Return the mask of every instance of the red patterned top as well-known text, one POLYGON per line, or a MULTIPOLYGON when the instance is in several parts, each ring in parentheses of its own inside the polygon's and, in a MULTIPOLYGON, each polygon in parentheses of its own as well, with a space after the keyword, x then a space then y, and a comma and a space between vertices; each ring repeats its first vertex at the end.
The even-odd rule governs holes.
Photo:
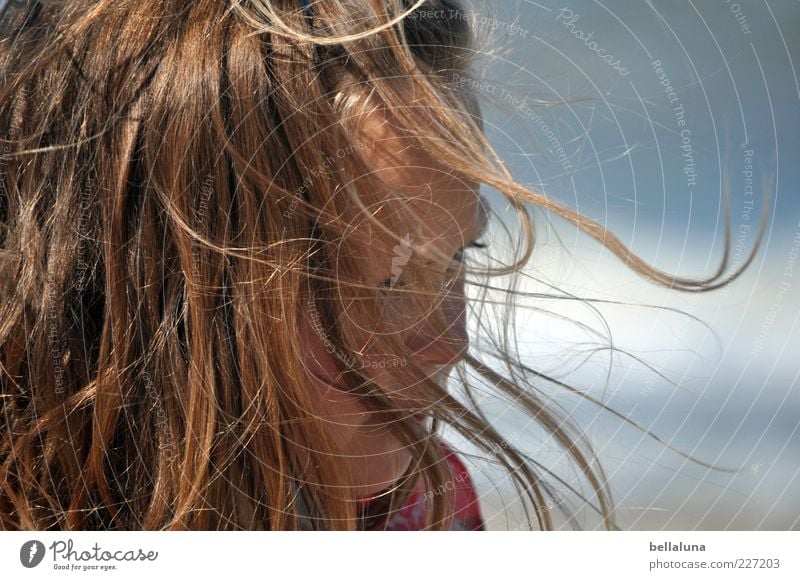
POLYGON ((423 529, 426 504, 436 495, 445 495, 453 491, 455 492, 455 515, 450 530, 485 531, 485 526, 481 513, 476 491, 468 471, 458 455, 446 444, 442 443, 443 449, 453 478, 445 484, 446 489, 425 492, 422 480, 410 496, 403 508, 392 516, 385 527, 386 530, 405 531, 423 529))

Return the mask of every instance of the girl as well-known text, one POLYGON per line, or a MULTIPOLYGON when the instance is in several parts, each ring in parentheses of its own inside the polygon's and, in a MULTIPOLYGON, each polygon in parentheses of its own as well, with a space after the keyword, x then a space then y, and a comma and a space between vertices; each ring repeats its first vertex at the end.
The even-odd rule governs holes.
POLYGON ((500 436, 476 406, 454 397, 446 383, 454 368, 470 400, 467 366, 532 415, 573 460, 593 492, 587 500, 613 529, 612 499, 602 471, 582 436, 527 384, 526 369, 501 349, 510 376, 503 377, 470 354, 466 325, 465 284, 480 275, 504 275, 522 268, 532 252, 533 229, 526 207, 534 203, 580 226, 644 277, 686 291, 712 290, 735 278, 677 279, 644 263, 601 226, 514 181, 482 134, 479 105, 468 80, 475 51, 467 14, 455 0, 93 0, 9 4, 2 25, 0 123, 3 148, 0 170, 0 422, 0 526, 5 529, 481 529, 483 525, 472 483, 462 460, 437 435, 448 424, 498 460, 530 503, 531 526, 553 528, 550 506, 564 506, 543 469, 500 436), (477 192, 481 183, 498 188, 517 211, 526 247, 517 263, 487 271, 468 255, 481 246, 489 209, 477 192))

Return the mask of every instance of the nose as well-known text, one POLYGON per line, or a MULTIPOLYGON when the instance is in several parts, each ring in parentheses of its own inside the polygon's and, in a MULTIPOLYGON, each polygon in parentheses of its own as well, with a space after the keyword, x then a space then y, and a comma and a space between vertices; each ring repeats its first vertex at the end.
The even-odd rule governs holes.
POLYGON ((440 306, 441 317, 445 325, 443 327, 432 315, 407 339, 406 344, 411 351, 413 356, 425 363, 438 366, 454 365, 462 360, 468 349, 469 343, 466 321, 466 311, 463 278, 455 282, 447 289, 440 306))

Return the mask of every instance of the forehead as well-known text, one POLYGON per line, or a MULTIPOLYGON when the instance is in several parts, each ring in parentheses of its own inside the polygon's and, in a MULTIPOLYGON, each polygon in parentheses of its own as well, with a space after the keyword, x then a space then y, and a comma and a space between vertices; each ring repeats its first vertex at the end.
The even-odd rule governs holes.
POLYGON ((480 201, 478 184, 465 180, 432 156, 414 144, 414 140, 403 136, 383 115, 373 114, 364 119, 363 130, 368 145, 365 149, 366 157, 374 172, 386 184, 373 193, 375 207, 394 220, 403 231, 395 232, 401 235, 407 234, 412 237, 418 247, 436 246, 439 251, 451 253, 475 237, 481 224, 483 207, 480 201))

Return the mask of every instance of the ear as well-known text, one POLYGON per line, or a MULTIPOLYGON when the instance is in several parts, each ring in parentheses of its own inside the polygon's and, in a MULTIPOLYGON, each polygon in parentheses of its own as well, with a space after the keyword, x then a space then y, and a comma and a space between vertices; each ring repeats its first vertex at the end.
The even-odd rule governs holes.
POLYGON ((359 397, 335 386, 341 382, 341 371, 343 366, 337 358, 334 346, 322 327, 321 322, 314 312, 302 314, 300 334, 303 351, 303 364, 306 368, 308 377, 307 386, 315 415, 325 420, 334 422, 328 428, 338 441, 345 441, 351 435, 346 427, 361 426, 369 417, 367 411, 359 402, 359 397))
POLYGON ((337 348, 326 331, 319 313, 311 308, 308 312, 303 312, 300 317, 300 335, 302 350, 302 363, 309 373, 327 382, 334 383, 339 382, 342 369, 342 365, 337 358, 337 354, 341 357, 345 356, 344 353, 337 352, 337 348))

